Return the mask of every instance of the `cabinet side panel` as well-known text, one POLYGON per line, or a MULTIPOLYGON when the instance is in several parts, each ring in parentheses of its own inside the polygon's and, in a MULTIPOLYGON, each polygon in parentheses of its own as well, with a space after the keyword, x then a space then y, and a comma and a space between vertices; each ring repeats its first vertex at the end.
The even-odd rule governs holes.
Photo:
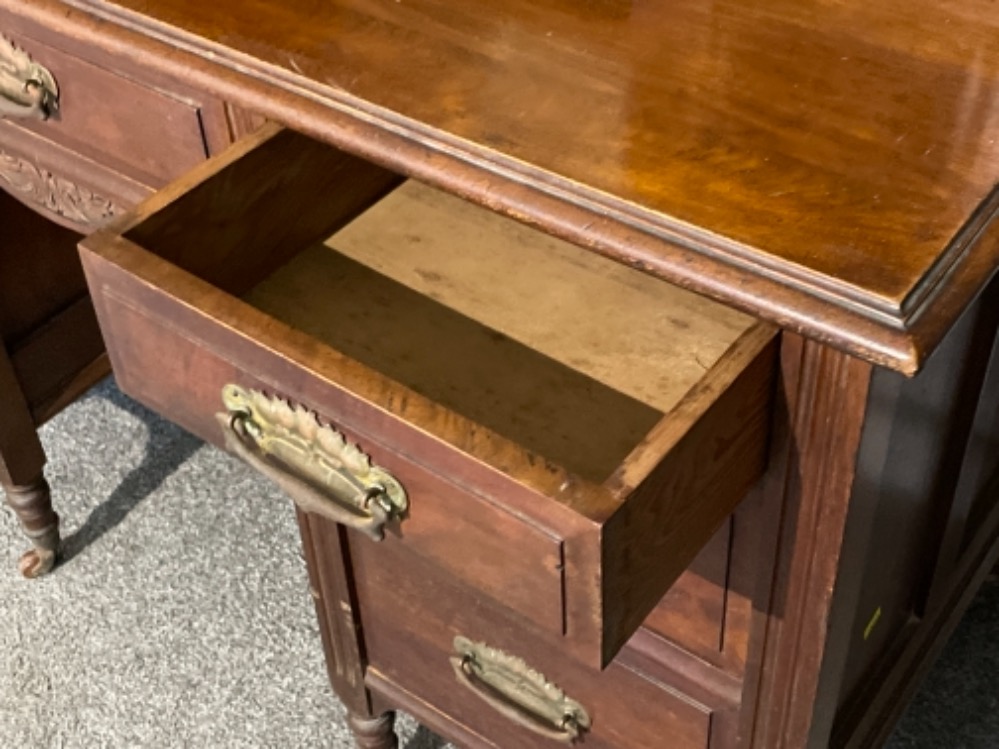
POLYGON ((999 381, 995 345, 999 306, 994 294, 986 294, 965 313, 918 377, 909 380, 885 370, 875 374, 851 512, 866 516, 857 519, 858 535, 866 534, 841 572, 840 637, 845 644, 841 654, 834 746, 873 746, 898 715, 917 678, 946 634, 944 622, 956 618, 954 603, 977 575, 960 553, 962 536, 973 522, 978 530, 995 535, 985 521, 996 501, 986 489, 996 461, 983 448, 999 441, 994 390, 999 381))

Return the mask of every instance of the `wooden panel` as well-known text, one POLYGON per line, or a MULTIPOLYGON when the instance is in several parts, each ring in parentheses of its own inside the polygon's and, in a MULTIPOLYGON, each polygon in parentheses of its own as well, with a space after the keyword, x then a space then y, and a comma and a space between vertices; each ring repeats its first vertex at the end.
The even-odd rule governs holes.
POLYGON ((90 372, 90 366, 103 358, 104 345, 90 297, 84 296, 34 331, 31 336, 10 351, 11 360, 26 399, 30 405, 37 423, 41 423, 55 411, 55 405, 61 403, 66 390, 76 391, 72 395, 78 394, 86 387, 107 374, 107 365, 98 365, 90 372), (71 385, 84 371, 86 375, 76 389, 71 385))
POLYGON ((117 31, 131 55, 154 52, 150 59, 165 70, 186 66, 194 76, 267 114, 588 245, 910 373, 996 266, 999 234, 990 223, 997 204, 993 191, 999 154, 991 134, 999 72, 989 53, 997 21, 973 0, 884 4, 846 3, 651 2, 626 5, 517 0, 483 10, 452 1, 385 4, 339 0, 317 12, 314 0, 259 4, 252 13, 234 13, 229 4, 179 0, 78 0, 104 18, 141 28, 193 51, 183 60, 151 40, 117 31))
MULTIPOLYGON (((924 618, 917 622, 913 620, 893 653, 894 657, 878 675, 877 682, 871 683, 856 711, 844 712, 829 745, 850 749, 878 749, 889 739, 892 728, 916 693, 921 682, 944 649, 948 639, 958 625, 984 580, 993 572, 999 559, 999 508, 993 500, 990 512, 984 518, 977 534, 951 574, 945 600, 924 618)), ((994 480, 987 489, 994 499, 999 486, 994 480)))
MULTIPOLYGON (((755 324, 751 318, 648 276, 413 181, 408 181, 329 239, 328 246, 426 296, 664 413, 670 411, 721 357, 734 340, 755 324)), ((317 290, 313 285, 296 288, 301 296, 317 290)))
POLYGON ((396 185, 401 178, 371 164, 288 131, 267 127, 244 139, 221 156, 198 167, 145 202, 123 226, 114 227, 136 243, 230 293, 243 294, 293 256, 331 234, 396 185))
POLYGON ((850 640, 843 686, 843 699, 870 686, 871 673, 899 647, 912 618, 922 616, 938 554, 940 538, 947 525, 949 511, 973 417, 990 344, 976 338, 976 307, 965 316, 917 379, 908 380, 896 374, 879 371, 872 382, 868 424, 853 502, 876 509, 850 640))
POLYGON ((455 311, 325 247, 313 247, 299 255, 245 297, 254 306, 390 378, 596 484, 608 478, 664 414, 455 311))
POLYGON ((936 581, 936 594, 945 596, 951 582, 947 580, 948 566, 956 566, 959 559, 968 552, 994 508, 996 499, 985 487, 994 481, 995 457, 999 452, 999 335, 992 344, 992 351, 962 466, 950 519, 950 526, 941 546, 941 564, 936 581))
POLYGON ((77 256, 76 245, 80 235, 54 225, 6 194, 0 191, 0 223, 3 227, 4 236, 0 250, 0 340, 13 346, 33 330, 86 293, 86 284, 77 256))
POLYGON ((965 607, 972 586, 987 571, 980 568, 996 536, 994 450, 985 457, 982 451, 996 442, 994 372, 988 373, 989 359, 994 359, 999 310, 993 282, 988 292, 971 306, 918 377, 908 380, 887 372, 877 372, 873 380, 853 502, 856 508, 872 508, 866 543, 852 551, 851 575, 843 575, 843 616, 848 619, 848 647, 843 655, 839 705, 833 746, 874 746, 883 732, 880 727, 898 716, 915 675, 925 670, 933 652, 941 647, 939 639, 955 622, 954 606, 965 607), (973 540, 968 558, 960 558, 960 538, 967 527, 973 540), (968 512, 977 498, 982 514, 976 518, 968 512), (849 597, 854 599, 855 612, 849 609, 849 597))
MULTIPOLYGON (((969 460, 962 467, 960 493, 956 496, 955 511, 951 518, 955 530, 954 546, 945 546, 943 561, 951 560, 955 567, 958 561, 971 550, 975 541, 986 526, 988 519, 995 510, 996 496, 989 488, 994 481, 996 447, 999 443, 999 384, 994 380, 997 374, 993 360, 989 386, 983 390, 983 400, 976 415, 975 427, 969 449, 969 460), (948 558, 947 553, 954 554, 948 558)), ((945 566, 940 572, 937 592, 943 596, 950 587, 950 581, 946 579, 948 570, 945 566)))

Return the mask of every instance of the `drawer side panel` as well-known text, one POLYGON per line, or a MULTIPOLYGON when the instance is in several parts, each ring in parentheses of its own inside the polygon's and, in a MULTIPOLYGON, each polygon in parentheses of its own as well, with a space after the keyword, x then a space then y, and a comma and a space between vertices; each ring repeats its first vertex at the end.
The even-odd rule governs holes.
MULTIPOLYGON (((766 461, 776 348, 772 331, 762 326, 751 331, 733 345, 733 353, 744 347, 752 356, 748 366, 742 355, 733 355, 729 382, 722 367, 712 373, 717 379, 702 384, 705 390, 720 386, 724 392, 716 399, 706 393, 693 392, 686 403, 695 413, 703 396, 710 404, 693 422, 662 460, 608 522, 603 535, 604 664, 608 662, 643 621, 763 473, 766 461)), ((672 429, 686 419, 673 419, 672 429)))

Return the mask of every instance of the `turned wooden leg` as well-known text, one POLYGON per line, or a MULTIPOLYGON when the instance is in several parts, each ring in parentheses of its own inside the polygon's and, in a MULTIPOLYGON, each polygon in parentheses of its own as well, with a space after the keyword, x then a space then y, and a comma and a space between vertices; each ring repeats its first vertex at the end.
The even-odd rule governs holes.
POLYGON ((348 714, 348 723, 354 735, 357 749, 398 749, 398 738, 394 730, 395 713, 390 711, 374 718, 365 717, 351 713, 348 714))
POLYGON ((60 542, 59 531, 59 518, 52 508, 49 485, 41 473, 35 480, 25 485, 3 485, 9 506, 14 510, 24 532, 33 544, 33 548, 25 552, 20 558, 19 567, 22 574, 28 578, 34 578, 48 573, 54 567, 60 542))
POLYGON ((25 533, 32 541, 34 548, 22 555, 19 566, 23 575, 32 578, 45 574, 54 566, 59 543, 58 516, 53 512, 48 485, 44 477, 45 453, 38 436, 35 420, 2 340, 0 340, 0 484, 25 533))

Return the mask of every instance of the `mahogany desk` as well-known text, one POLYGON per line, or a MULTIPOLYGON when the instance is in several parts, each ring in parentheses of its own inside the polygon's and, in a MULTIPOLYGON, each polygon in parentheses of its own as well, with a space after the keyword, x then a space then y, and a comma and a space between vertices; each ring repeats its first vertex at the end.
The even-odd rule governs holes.
MULTIPOLYGON (((363 747, 391 747, 391 710, 400 706, 459 744, 542 747, 578 737, 597 747, 878 746, 999 553, 999 518, 994 489, 999 392, 996 213, 999 9, 973 2, 506 2, 489 7, 441 0, 215 3, 187 0, 0 0, 2 28, 43 64, 48 55, 64 118, 0 130, 1 174, 8 192, 62 226, 93 230, 172 177, 180 180, 83 242, 84 264, 116 375, 126 391, 273 474, 273 463, 246 446, 274 421, 346 438, 403 479, 410 505, 392 503, 391 476, 361 487, 364 512, 336 513, 312 481, 274 475, 295 496, 332 678, 363 747), (532 228, 496 228, 554 258, 568 251, 617 261, 635 289, 654 278, 665 298, 679 286, 708 299, 699 320, 746 314, 729 347, 700 364, 703 371, 607 478, 571 451, 558 460, 453 410, 235 299, 324 231, 338 231, 406 178, 489 209, 470 225, 493 227, 492 211, 532 228), (198 166, 257 122, 248 110, 305 135, 265 130, 198 166), (173 347, 177 364, 157 363, 149 340, 173 347)), ((22 304, 0 304, 7 358, 0 363, 0 479, 39 550, 26 566, 44 568, 58 540, 41 473, 42 454, 22 437, 102 369, 93 316, 63 233, 5 204, 38 266, 29 277, 60 280, 22 304), (81 344, 62 366, 28 366, 67 337, 81 344)), ((13 104, 38 116, 47 105, 37 76, 13 104)), ((657 298, 636 292, 638 314, 658 315, 657 298)), ((562 364, 531 364, 551 372, 586 367, 570 353, 562 364)), ((369 457, 330 450, 363 473, 369 457)), ((391 206, 392 217, 428 199, 418 196, 391 206)), ((566 291, 560 271, 549 278, 553 296, 566 291)), ((6 286, 12 256, 7 244, 0 260, 6 286)), ((466 210, 441 197, 448 220, 466 210)))

